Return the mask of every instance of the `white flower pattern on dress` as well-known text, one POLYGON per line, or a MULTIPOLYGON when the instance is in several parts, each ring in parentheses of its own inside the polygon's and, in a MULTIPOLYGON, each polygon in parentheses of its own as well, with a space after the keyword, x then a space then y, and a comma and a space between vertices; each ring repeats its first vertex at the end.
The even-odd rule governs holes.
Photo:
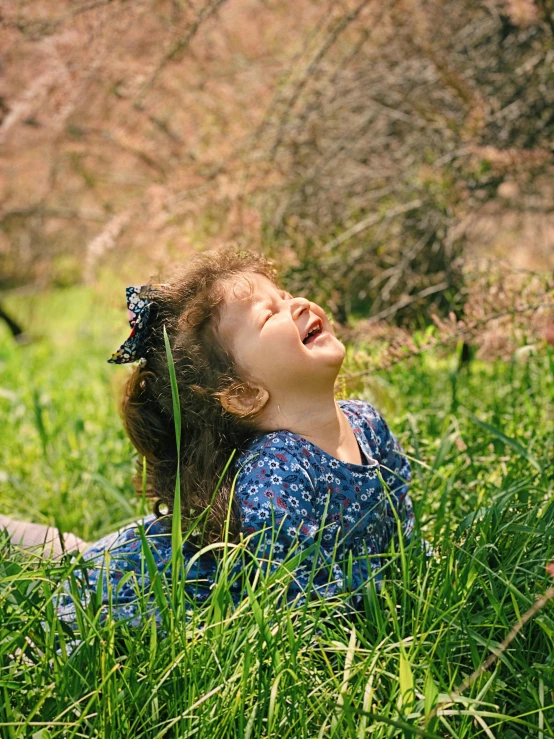
MULTIPOLYGON (((360 603, 362 586, 373 577, 379 579, 377 571, 382 564, 378 556, 386 551, 397 530, 396 515, 400 518, 405 539, 410 540, 415 518, 407 487, 411 477, 410 466, 398 442, 379 413, 365 400, 349 399, 338 401, 356 436, 362 455, 362 465, 338 460, 297 434, 284 430, 263 434, 250 440, 234 462, 231 474, 237 476, 234 494, 241 512, 242 528, 249 549, 259 558, 262 568, 270 567, 272 572, 291 556, 302 554, 287 594, 288 599, 303 602, 308 584, 313 577, 312 591, 324 597, 355 590, 354 601, 360 603), (389 489, 387 496, 380 479, 384 480, 389 489), (347 568, 350 554, 352 558, 351 572, 347 568)), ((89 566, 81 568, 85 579, 81 598, 85 605, 90 599, 90 593, 101 587, 102 609, 106 609, 111 597, 113 616, 128 619, 131 624, 139 624, 141 619, 136 604, 136 583, 147 591, 150 581, 136 524, 131 524, 123 530, 107 536, 88 547, 82 556, 89 566), (105 560, 109 562, 107 577, 101 574, 105 560)), ((217 560, 209 552, 194 560, 187 574, 186 591, 194 602, 203 602, 208 598, 216 576, 217 560)), ((150 515, 144 521, 147 538, 158 571, 171 578, 171 535, 166 523, 150 515)), ((75 622, 75 608, 69 593, 59 599, 58 610, 61 618, 70 623, 75 622)), ((230 587, 233 600, 238 604, 244 593, 238 580, 230 587)), ((191 542, 183 544, 183 557, 188 563, 197 550, 191 542)))

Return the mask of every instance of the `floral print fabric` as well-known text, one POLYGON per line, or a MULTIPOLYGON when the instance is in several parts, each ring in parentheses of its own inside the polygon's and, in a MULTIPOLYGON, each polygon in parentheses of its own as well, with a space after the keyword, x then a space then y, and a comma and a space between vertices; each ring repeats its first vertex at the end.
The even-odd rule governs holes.
POLYGON ((324 596, 359 589, 382 564, 378 555, 386 551, 397 528, 397 516, 407 541, 411 536, 414 523, 413 507, 407 491, 411 475, 409 463, 383 418, 369 403, 361 400, 337 401, 349 421, 358 442, 362 456, 362 465, 340 461, 297 434, 286 431, 272 432, 250 442, 251 455, 247 456, 236 486, 235 495, 242 508, 244 535, 251 535, 250 544, 261 558, 274 569, 292 552, 296 553, 313 550, 295 570, 295 586, 289 590, 289 596, 294 596, 308 585, 312 569, 314 573, 312 587, 324 596), (349 582, 345 581, 348 559, 352 562, 349 582))
MULTIPOLYGON (((294 579, 288 590, 287 599, 302 599, 312 579, 311 591, 325 597, 342 592, 358 591, 353 600, 359 601, 361 588, 382 564, 379 555, 386 551, 400 524, 405 540, 411 537, 415 517, 407 488, 411 477, 410 466, 398 442, 379 413, 366 401, 351 399, 337 401, 354 431, 361 453, 362 465, 338 460, 304 438, 287 430, 274 431, 252 439, 233 464, 232 472, 236 477, 234 496, 240 508, 246 544, 265 570, 275 571, 282 563, 294 557, 294 579)), ((138 590, 148 591, 150 578, 137 523, 91 544, 83 554, 86 585, 80 591, 85 604, 94 592, 104 609, 110 601, 113 615, 140 623, 136 602, 138 590)), ((193 559, 197 549, 188 540, 183 546, 186 574, 185 589, 192 602, 203 602, 208 596, 216 578, 218 561, 210 552, 193 559)), ((157 571, 171 577, 171 535, 167 522, 152 515, 144 519, 144 531, 157 571)), ((61 599, 58 608, 61 617, 68 621, 74 619, 74 605, 69 594, 61 599)), ((243 595, 239 579, 230 587, 233 600, 237 603, 243 595)), ((233 571, 241 568, 238 561, 233 571)))

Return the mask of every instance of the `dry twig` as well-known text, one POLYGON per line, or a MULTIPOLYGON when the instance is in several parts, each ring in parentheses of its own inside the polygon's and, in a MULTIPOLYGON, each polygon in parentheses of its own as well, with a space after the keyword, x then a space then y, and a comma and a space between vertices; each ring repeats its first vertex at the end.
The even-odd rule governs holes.
MULTIPOLYGON (((533 604, 521 617, 518 622, 515 623, 510 631, 498 647, 493 649, 493 653, 470 675, 451 692, 448 697, 448 702, 453 702, 475 683, 483 673, 490 669, 506 650, 528 621, 532 619, 548 602, 554 598, 554 586, 551 586, 541 595, 537 598, 533 604)), ((440 711, 446 701, 441 702, 443 703, 438 703, 431 711, 427 717, 427 722, 431 720, 435 715, 440 715, 440 711)), ((554 578, 554 563, 550 563, 547 567, 547 573, 554 578)))

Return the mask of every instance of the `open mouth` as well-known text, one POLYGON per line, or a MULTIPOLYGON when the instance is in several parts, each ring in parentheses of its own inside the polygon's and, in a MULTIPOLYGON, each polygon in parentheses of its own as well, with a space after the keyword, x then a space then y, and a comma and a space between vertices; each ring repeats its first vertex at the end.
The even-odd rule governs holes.
POLYGON ((308 332, 302 343, 305 345, 309 343, 314 341, 316 337, 322 333, 322 326, 320 321, 318 321, 315 326, 312 327, 308 332))

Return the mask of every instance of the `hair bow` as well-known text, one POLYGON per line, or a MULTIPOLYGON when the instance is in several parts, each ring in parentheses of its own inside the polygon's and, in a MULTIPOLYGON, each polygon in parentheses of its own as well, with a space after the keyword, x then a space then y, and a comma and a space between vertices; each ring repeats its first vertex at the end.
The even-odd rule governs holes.
POLYGON ((117 364, 130 363, 140 359, 145 362, 144 356, 148 322, 151 310, 152 300, 159 291, 160 285, 147 285, 138 287, 132 286, 126 288, 126 294, 129 322, 132 330, 130 335, 117 351, 113 353, 108 362, 117 364))

